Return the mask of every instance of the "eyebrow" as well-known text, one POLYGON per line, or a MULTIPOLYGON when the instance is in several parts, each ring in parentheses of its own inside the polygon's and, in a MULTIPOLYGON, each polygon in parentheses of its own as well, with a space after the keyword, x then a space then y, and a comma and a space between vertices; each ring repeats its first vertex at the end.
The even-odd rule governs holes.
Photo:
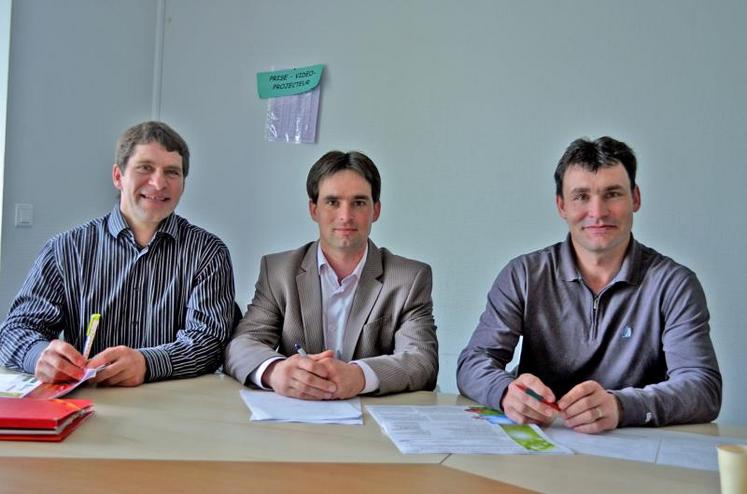
MULTIPOLYGON (((601 192, 606 192, 620 190, 624 190, 624 186, 619 184, 615 184, 604 188, 601 192)), ((578 187, 570 190, 570 194, 583 193, 587 193, 591 191, 591 187, 578 187)))
MULTIPOLYGON (((364 195, 356 195, 349 199, 352 200, 371 200, 370 196, 364 195)), ((340 200, 341 198, 340 196, 334 195, 327 195, 322 197, 323 200, 340 200)))
MULTIPOLYGON (((179 164, 171 164, 167 165, 163 165, 166 170, 176 170, 183 171, 183 166, 179 164)), ((146 164, 151 165, 155 164, 155 161, 147 158, 143 159, 134 161, 136 165, 141 165, 146 164)))

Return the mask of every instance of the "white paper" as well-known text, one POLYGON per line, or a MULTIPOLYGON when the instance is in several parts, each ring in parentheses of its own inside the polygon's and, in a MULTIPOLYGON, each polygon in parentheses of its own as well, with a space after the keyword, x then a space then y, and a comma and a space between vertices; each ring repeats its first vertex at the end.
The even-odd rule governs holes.
POLYGON ((0 374, 0 396, 20 398, 32 391, 40 382, 32 375, 28 374, 0 374))
POLYGON ((577 453, 608 457, 703 470, 718 471, 717 451, 716 446, 720 444, 746 444, 747 440, 743 439, 689 433, 651 428, 625 428, 598 434, 588 434, 578 433, 559 424, 556 424, 546 430, 547 435, 555 441, 568 447, 577 453))
POLYGON ((314 401, 297 399, 283 396, 273 392, 243 389, 240 393, 242 399, 252 412, 251 421, 294 422, 325 424, 342 424, 359 425, 363 424, 360 398, 345 400, 314 401))
POLYGON ((545 429, 546 434, 555 441, 571 449, 576 453, 645 462, 655 463, 660 443, 658 438, 639 436, 621 436, 612 432, 597 434, 588 434, 580 433, 561 425, 545 429))
POLYGON ((397 447, 403 454, 570 454, 571 450, 556 444, 546 444, 551 442, 537 426, 521 426, 524 436, 514 440, 503 428, 516 426, 494 424, 468 411, 469 407, 459 406, 368 406, 367 410, 397 447), (522 445, 532 440, 544 442, 545 449, 541 451, 533 451, 522 445))

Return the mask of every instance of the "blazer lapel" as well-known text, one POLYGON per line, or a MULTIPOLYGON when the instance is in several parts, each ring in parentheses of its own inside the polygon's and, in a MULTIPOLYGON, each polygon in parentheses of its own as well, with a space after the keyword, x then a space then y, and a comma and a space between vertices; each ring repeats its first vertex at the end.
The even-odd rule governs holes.
POLYGON ((373 242, 369 240, 368 254, 354 298, 345 331, 341 359, 346 362, 352 360, 363 326, 367 322, 372 309, 379 295, 383 285, 378 278, 382 275, 383 271, 380 252, 373 242))
POLYGON ((303 322, 303 331, 305 340, 302 344, 308 353, 321 353, 324 349, 324 334, 322 326, 322 297, 317 262, 317 242, 313 242, 306 252, 296 277, 296 283, 299 296, 299 300, 303 322))

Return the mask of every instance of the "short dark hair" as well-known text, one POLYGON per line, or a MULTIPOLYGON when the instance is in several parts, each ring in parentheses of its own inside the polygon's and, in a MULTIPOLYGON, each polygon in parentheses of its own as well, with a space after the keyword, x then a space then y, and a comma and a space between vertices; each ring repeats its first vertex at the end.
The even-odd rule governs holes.
POLYGON ((607 136, 603 136, 593 141, 583 138, 577 139, 570 144, 558 163, 554 176, 556 187, 556 195, 562 197, 563 187, 563 178, 566 171, 570 166, 580 166, 588 171, 595 172, 603 167, 611 167, 620 164, 624 167, 630 180, 631 190, 635 189, 635 183, 637 163, 634 152, 627 144, 607 136))
POLYGON ((163 146, 168 152, 176 152, 182 157, 182 170, 184 178, 188 175, 189 167, 189 149, 184 139, 175 131, 165 123, 156 121, 148 121, 140 123, 129 128, 118 138, 115 153, 115 162, 123 172, 124 171, 130 158, 134 152, 135 147, 140 144, 147 144, 151 142, 156 142, 163 146))
POLYGON ((345 170, 350 170, 355 172, 362 176, 371 186, 372 198, 374 203, 378 203, 380 198, 381 184, 380 176, 377 168, 371 159, 361 152, 353 151, 345 153, 335 150, 328 152, 316 161, 310 170, 307 177, 306 187, 309 198, 312 202, 316 203, 318 199, 320 182, 326 177, 345 170))

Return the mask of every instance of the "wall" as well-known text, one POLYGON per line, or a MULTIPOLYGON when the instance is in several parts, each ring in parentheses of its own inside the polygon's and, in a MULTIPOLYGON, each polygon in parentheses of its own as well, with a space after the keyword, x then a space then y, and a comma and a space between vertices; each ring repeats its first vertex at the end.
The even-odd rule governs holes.
MULTIPOLYGON (((223 237, 233 254, 239 303, 250 301, 261 254, 293 248, 315 237, 315 226, 308 217, 304 186, 307 169, 327 149, 360 149, 371 156, 383 172, 382 213, 371 238, 397 253, 429 262, 434 270, 434 301, 441 345, 441 390, 455 391, 454 364, 484 308, 486 292, 498 271, 512 257, 562 239, 567 228, 554 211, 552 171, 565 146, 576 137, 608 134, 628 142, 639 156, 643 206, 635 220, 635 237, 694 269, 704 285, 712 315, 712 334, 725 378, 723 421, 746 424, 747 399, 738 383, 747 370, 743 354, 747 309, 740 289, 747 284, 747 270, 740 254, 747 249, 744 157, 747 153, 745 33, 740 24, 747 14, 745 2, 676 0, 618 2, 589 0, 564 1, 374 2, 331 0, 308 2, 167 0, 165 6, 162 76, 156 111, 185 135, 193 150, 193 164, 179 212, 223 237), (263 139, 265 104, 255 96, 257 70, 325 63, 317 145, 266 144, 263 139)), ((114 137, 130 121, 149 117, 148 65, 152 3, 140 2, 135 9, 112 2, 68 2, 47 24, 41 19, 56 3, 32 3, 25 15, 14 15, 13 27, 30 38, 12 50, 7 167, 1 303, 9 300, 46 236, 107 209, 111 195, 108 175, 97 170, 108 162, 114 137), (56 205, 50 220, 22 232, 8 224, 9 204, 20 201, 56 205), (89 21, 75 34, 58 27, 57 15, 98 21, 96 9, 127 16, 113 34, 99 35, 89 21), (122 79, 103 75, 120 67, 106 56, 79 56, 90 51, 116 50, 133 76, 122 79), (50 61, 59 80, 50 80, 44 64, 27 59, 50 50, 65 51, 50 61), (95 101, 68 88, 93 76, 107 83, 94 85, 95 101), (65 153, 65 168, 54 167, 50 149, 69 141, 78 145, 65 153), (57 183, 66 183, 70 196, 53 193, 57 183), (103 117, 86 123, 76 115, 103 117), (141 30, 130 38, 125 29, 141 30), (63 124, 75 114, 74 126, 63 124), (36 107, 43 96, 46 110, 36 107)))
POLYGON ((152 0, 120 1, 79 0, 68 2, 49 0, 25 0, 12 3, 10 73, 8 85, 7 124, 3 213, 2 258, 0 262, 0 305, 4 314, 44 241, 54 234, 107 212, 114 204, 116 197, 111 178, 115 139, 124 128, 147 117, 150 113, 153 78, 156 4, 152 0), (34 225, 29 228, 15 228, 14 223, 15 203, 31 203, 34 207, 34 225))

